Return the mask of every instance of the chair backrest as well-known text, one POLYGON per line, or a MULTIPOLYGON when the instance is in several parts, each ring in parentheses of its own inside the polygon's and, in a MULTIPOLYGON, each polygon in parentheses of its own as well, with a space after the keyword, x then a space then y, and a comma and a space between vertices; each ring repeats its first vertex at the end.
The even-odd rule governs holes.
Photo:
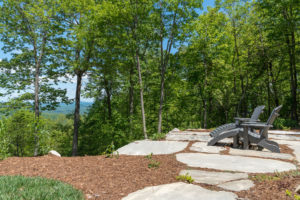
POLYGON ((263 109, 266 107, 263 105, 259 106, 257 106, 252 114, 251 119, 250 117, 250 121, 257 121, 260 115, 263 111, 263 109))
MULTIPOLYGON (((277 117, 279 116, 279 111, 281 110, 282 106, 283 105, 281 105, 277 107, 273 109, 273 110, 268 119, 266 123, 268 125, 272 125, 276 118, 277 117)), ((268 133, 269 127, 267 127, 263 128, 260 132, 260 134, 266 138, 268 138, 268 133)))
POLYGON ((267 125, 272 125, 276 118, 277 117, 279 116, 279 111, 281 110, 282 106, 281 104, 280 106, 279 106, 275 108, 274 108, 267 121, 267 125))

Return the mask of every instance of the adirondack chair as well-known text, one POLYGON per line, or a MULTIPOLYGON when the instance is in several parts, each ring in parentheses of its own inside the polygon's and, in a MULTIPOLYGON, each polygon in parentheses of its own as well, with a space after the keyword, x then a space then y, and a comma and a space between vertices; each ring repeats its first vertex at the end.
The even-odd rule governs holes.
POLYGON ((239 127, 240 124, 244 122, 254 122, 258 121, 259 116, 262 112, 265 107, 266 106, 262 105, 255 108, 254 112, 252 113, 251 118, 241 118, 237 117, 233 119, 235 119, 235 123, 231 123, 222 125, 213 130, 210 134, 211 137, 215 137, 222 133, 222 132, 234 129, 239 127))
POLYGON ((278 144, 275 142, 268 140, 268 131, 271 126, 272 128, 272 125, 277 116, 279 116, 278 112, 279 112, 282 106, 277 106, 272 112, 267 122, 266 123, 252 122, 245 122, 240 125, 240 127, 230 130, 225 131, 221 133, 217 136, 213 138, 208 142, 208 146, 210 146, 214 145, 219 141, 225 138, 232 137, 234 137, 234 147, 238 145, 239 137, 243 143, 243 145, 244 149, 248 149, 249 145, 249 142, 254 143, 263 148, 269 149, 271 151, 276 152, 280 152, 278 144), (259 129, 260 131, 259 133, 255 133, 253 130, 255 129, 259 129))
POLYGON ((279 146, 276 142, 269 140, 268 139, 268 131, 272 126, 272 125, 275 120, 279 115, 279 111, 281 110, 282 106, 282 104, 274 109, 273 110, 269 118, 266 123, 256 123, 250 122, 241 124, 241 128, 242 126, 244 131, 240 132, 240 136, 242 139, 244 149, 246 149, 249 147, 249 143, 253 143, 258 145, 259 147, 268 149, 269 150, 273 152, 280 152, 279 146), (260 133, 258 133, 252 130, 257 129, 258 129, 260 133))

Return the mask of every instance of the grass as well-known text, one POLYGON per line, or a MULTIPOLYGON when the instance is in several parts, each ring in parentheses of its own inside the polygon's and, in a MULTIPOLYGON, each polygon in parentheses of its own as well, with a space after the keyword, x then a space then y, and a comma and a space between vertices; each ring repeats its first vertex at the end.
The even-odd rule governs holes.
POLYGON ((250 176, 250 179, 255 180, 259 182, 268 181, 273 181, 282 179, 288 177, 292 177, 292 178, 296 177, 300 177, 300 172, 298 168, 297 170, 293 170, 285 172, 276 172, 272 175, 265 174, 261 174, 252 176, 250 176))
POLYGON ((70 185, 63 183, 59 181, 37 177, 10 176, 0 176, 0 199, 3 200, 54 200, 52 199, 59 200, 84 200, 83 193, 75 189, 70 185))

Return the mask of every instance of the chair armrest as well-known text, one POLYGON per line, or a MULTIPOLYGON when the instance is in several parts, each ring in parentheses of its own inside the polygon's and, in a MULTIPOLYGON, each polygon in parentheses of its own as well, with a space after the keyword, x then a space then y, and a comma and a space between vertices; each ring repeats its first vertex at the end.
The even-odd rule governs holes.
POLYGON ((272 125, 268 125, 263 123, 244 123, 239 126, 244 127, 253 128, 262 129, 268 127, 269 128, 274 127, 272 125))
POLYGON ((246 122, 250 120, 250 118, 243 118, 235 117, 234 119, 239 121, 246 122))

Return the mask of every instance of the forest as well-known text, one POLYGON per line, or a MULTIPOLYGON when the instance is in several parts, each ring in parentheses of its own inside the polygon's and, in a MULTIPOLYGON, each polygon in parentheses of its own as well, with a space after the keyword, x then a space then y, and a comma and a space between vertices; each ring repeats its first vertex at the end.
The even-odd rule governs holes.
POLYGON ((149 138, 158 139, 173 128, 185 129, 192 128, 213 128, 224 123, 233 121, 236 116, 249 116, 257 105, 266 105, 261 120, 266 120, 275 106, 284 105, 273 127, 279 129, 299 128, 300 104, 299 56, 300 52, 300 3, 296 0, 239 0, 215 0, 214 5, 203 10, 203 0, 19 0, 0 0, 0 40, 3 44, 2 51, 12 56, 0 62, 1 113, 0 128, 0 158, 11 156, 36 156, 45 154, 53 148, 65 156, 98 155, 122 146, 134 140, 149 138), (49 117, 48 112, 55 109, 62 103, 71 103, 75 104, 73 112, 49 117), (59 88, 60 83, 69 81, 74 78, 76 85, 75 97, 70 98, 66 95, 66 89, 59 88), (86 113, 80 112, 81 97, 92 98, 93 103, 86 113), (83 85, 83 79, 88 81, 83 85))

